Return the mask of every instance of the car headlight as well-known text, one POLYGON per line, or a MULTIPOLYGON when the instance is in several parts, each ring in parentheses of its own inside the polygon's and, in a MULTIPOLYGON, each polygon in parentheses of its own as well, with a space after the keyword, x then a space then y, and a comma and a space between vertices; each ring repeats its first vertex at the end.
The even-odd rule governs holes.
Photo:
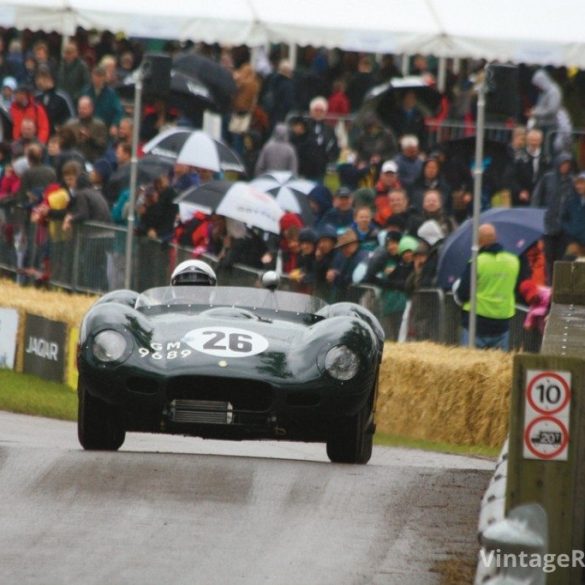
POLYGON ((120 360, 123 356, 127 348, 127 342, 124 336, 120 333, 114 330, 103 330, 94 337, 92 349, 94 355, 99 361, 106 362, 112 362, 120 360))
POLYGON ((352 379, 357 374, 360 364, 358 356, 350 349, 344 345, 334 347, 329 350, 325 358, 325 367, 328 373, 334 378, 341 381, 346 381, 352 379))

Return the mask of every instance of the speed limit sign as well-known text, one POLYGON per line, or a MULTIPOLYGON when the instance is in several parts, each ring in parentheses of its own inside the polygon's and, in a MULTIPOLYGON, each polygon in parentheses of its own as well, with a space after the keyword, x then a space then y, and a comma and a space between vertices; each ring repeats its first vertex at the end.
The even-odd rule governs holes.
POLYGON ((525 393, 524 444, 523 454, 525 459, 534 459, 563 461, 568 459, 570 405, 571 401, 571 373, 562 371, 527 370, 525 393))

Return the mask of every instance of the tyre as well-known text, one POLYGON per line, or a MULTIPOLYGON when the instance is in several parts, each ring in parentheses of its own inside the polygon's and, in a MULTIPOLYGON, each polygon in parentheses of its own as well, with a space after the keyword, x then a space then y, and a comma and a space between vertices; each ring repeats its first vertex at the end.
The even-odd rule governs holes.
POLYGON ((338 420, 336 426, 327 441, 327 455, 332 462, 339 463, 366 464, 370 459, 372 454, 373 440, 373 426, 371 423, 371 415, 372 411, 370 401, 368 401, 364 407, 355 415, 338 420))
POLYGON ((125 431, 120 414, 119 409, 94 397, 88 392, 86 387, 80 380, 78 386, 78 438, 82 447, 87 450, 100 450, 115 451, 121 447, 125 439, 125 431))

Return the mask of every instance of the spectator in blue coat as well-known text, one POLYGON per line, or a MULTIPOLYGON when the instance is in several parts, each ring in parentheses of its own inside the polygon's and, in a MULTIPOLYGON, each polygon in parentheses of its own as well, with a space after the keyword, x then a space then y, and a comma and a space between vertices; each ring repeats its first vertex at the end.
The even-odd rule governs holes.
POLYGON ((574 180, 574 190, 569 196, 566 202, 562 215, 562 229, 566 239, 567 245, 566 254, 575 257, 581 257, 585 256, 585 172, 581 172, 574 180))
POLYGON ((423 160, 420 154, 419 145, 419 139, 413 135, 404 135, 400 140, 401 151, 394 159, 398 167, 398 176, 401 184, 409 193, 415 182, 422 172, 423 166, 423 160))
POLYGON ((346 187, 341 187, 335 194, 333 202, 333 207, 323 214, 317 226, 322 226, 329 225, 334 227, 339 235, 346 231, 352 224, 354 220, 353 195, 351 190, 346 187))
POLYGON ((337 253, 334 259, 333 264, 327 273, 326 278, 329 283, 334 289, 333 293, 336 301, 343 300, 346 296, 348 287, 353 284, 359 284, 365 275, 368 259, 368 253, 360 248, 360 244, 358 236, 352 229, 349 229, 340 236, 336 247, 337 253), (359 265, 363 265, 364 270, 358 270, 359 265))

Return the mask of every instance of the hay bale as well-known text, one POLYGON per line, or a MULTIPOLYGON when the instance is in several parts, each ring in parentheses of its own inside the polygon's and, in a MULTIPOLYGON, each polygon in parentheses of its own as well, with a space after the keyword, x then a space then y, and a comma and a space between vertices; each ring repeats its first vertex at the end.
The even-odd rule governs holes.
POLYGON ((384 432, 407 437, 465 445, 483 445, 496 447, 502 444, 507 433, 510 389, 512 381, 512 355, 499 351, 474 350, 460 347, 449 347, 426 342, 397 344, 386 343, 381 370, 378 404, 378 428, 384 432))
POLYGON ((0 280, 0 306, 11 308, 41 316, 50 319, 66 323, 72 326, 79 326, 82 318, 85 313, 98 297, 94 296, 77 294, 59 291, 50 291, 20 286, 9 280, 0 280))
MULTIPOLYGON (((512 372, 512 355, 498 351, 483 351, 457 347, 448 347, 426 342, 397 344, 387 342, 381 368, 377 420, 379 429, 384 432, 413 438, 467 445, 501 446, 507 433, 509 402, 512 372)), ((19 286, 8 280, 0 280, 0 306, 9 307, 75 326, 79 325, 84 314, 96 300, 95 296, 49 291, 19 286)))

